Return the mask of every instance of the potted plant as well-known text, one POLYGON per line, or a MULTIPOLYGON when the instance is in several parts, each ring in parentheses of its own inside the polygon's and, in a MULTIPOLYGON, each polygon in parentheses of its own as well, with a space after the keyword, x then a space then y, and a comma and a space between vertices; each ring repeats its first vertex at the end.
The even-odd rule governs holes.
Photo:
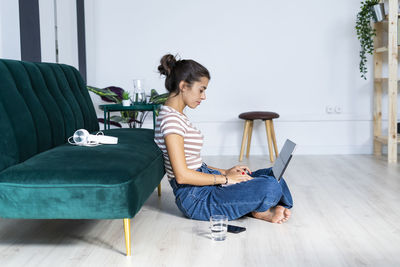
MULTIPOLYGON (((121 111, 119 116, 115 115, 110 117, 110 124, 117 127, 122 128, 121 123, 127 123, 130 128, 141 128, 144 121, 148 113, 149 112, 133 111, 121 111)), ((112 103, 121 104, 123 100, 123 95, 126 91, 119 87, 111 86, 104 88, 99 88, 91 86, 87 86, 87 89, 92 92, 101 97, 103 101, 112 103)), ((151 93, 149 103, 156 104, 164 104, 168 97, 168 93, 163 94, 159 95, 155 89, 151 89, 151 93)), ((99 123, 104 123, 104 118, 98 118, 99 123)), ((158 109, 155 114, 158 116, 158 109)))
POLYGON ((125 91, 122 94, 122 105, 125 106, 130 106, 131 104, 130 96, 129 92, 125 91))
POLYGON ((379 4, 379 0, 366 0, 361 2, 361 11, 357 14, 356 27, 357 36, 360 41, 361 48, 360 51, 360 58, 361 58, 359 66, 361 75, 362 78, 366 79, 367 68, 366 63, 367 65, 367 59, 366 55, 368 54, 372 55, 374 49, 373 38, 376 34, 375 30, 371 24, 371 20, 373 17, 373 7, 378 4, 379 4))

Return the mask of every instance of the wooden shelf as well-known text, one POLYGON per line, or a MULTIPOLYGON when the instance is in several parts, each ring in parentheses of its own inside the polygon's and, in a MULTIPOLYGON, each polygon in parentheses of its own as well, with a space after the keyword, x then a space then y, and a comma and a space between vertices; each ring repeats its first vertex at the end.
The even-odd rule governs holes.
POLYGON ((388 11, 389 15, 385 16, 384 23, 378 23, 374 24, 376 35, 374 39, 374 106, 373 117, 374 155, 382 155, 382 145, 387 145, 388 153, 388 162, 391 163, 397 162, 397 145, 400 144, 400 137, 397 131, 397 111, 398 113, 397 97, 399 90, 398 66, 399 62, 399 46, 397 40, 399 16, 398 8, 399 0, 388 0, 388 11), (387 108, 388 134, 385 136, 382 132, 382 107, 384 93, 387 94, 387 108), (387 72, 386 77, 383 77, 383 65, 387 65, 387 72), (389 139, 388 136, 393 137, 389 139), (390 49, 391 53, 388 52, 390 49))
POLYGON ((381 47, 377 48, 374 50, 376 54, 377 53, 381 53, 389 51, 388 50, 388 48, 386 47, 381 47))
MULTIPOLYGON (((383 53, 388 51, 388 47, 386 46, 382 47, 379 47, 374 50, 376 54, 377 53, 383 53)), ((400 49, 400 46, 397 46, 398 49, 400 49)))
MULTIPOLYGON (((388 20, 388 15, 385 15, 385 19, 381 22, 387 22, 388 20)), ((398 17, 400 17, 400 13, 398 13, 398 17)))
MULTIPOLYGON (((374 78, 374 82, 377 83, 388 82, 388 78, 374 78)), ((398 79, 397 81, 399 84, 400 80, 400 79, 398 79)), ((399 87, 398 88, 399 90, 399 87)))
MULTIPOLYGON (((375 135, 374 140, 383 144, 388 144, 388 137, 386 136, 376 136, 375 135)), ((397 139, 397 144, 400 144, 400 136, 398 136, 397 139)))

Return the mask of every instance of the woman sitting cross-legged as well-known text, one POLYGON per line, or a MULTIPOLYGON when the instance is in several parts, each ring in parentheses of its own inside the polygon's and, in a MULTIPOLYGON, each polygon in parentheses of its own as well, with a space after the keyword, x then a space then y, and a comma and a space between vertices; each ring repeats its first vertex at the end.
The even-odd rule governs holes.
POLYGON ((210 74, 205 67, 193 60, 178 60, 172 55, 168 54, 162 57, 160 65, 158 69, 161 74, 166 76, 165 87, 170 93, 168 99, 162 107, 156 122, 155 141, 163 153, 166 172, 176 198, 176 204, 186 217, 198 220, 209 220, 210 216, 217 214, 226 215, 230 221, 250 213, 253 217, 275 223, 282 223, 288 220, 291 213, 289 209, 293 206, 291 194, 283 177, 279 183, 272 175, 271 168, 251 172, 247 166, 239 165, 226 170, 208 166, 202 161, 201 152, 203 141, 203 135, 189 120, 184 113, 184 108, 187 106, 193 109, 206 99, 205 93, 210 79, 210 74))

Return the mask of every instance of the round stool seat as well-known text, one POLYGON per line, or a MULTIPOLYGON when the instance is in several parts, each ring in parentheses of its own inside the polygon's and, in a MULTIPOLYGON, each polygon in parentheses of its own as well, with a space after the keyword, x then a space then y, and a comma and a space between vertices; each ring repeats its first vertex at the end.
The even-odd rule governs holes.
POLYGON ((256 119, 265 120, 271 120, 277 118, 279 118, 279 114, 275 113, 276 112, 260 111, 252 111, 254 112, 249 112, 241 113, 239 116, 240 119, 249 120, 258 120, 256 119))

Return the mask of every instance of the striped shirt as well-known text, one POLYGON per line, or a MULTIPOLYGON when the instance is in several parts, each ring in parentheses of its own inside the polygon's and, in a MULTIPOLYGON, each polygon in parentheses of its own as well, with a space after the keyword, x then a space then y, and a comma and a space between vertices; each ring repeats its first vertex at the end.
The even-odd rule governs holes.
POLYGON ((165 137, 170 134, 178 134, 184 138, 184 150, 187 168, 195 170, 202 166, 201 150, 203 143, 203 136, 199 130, 191 123, 185 115, 168 106, 162 105, 160 111, 158 118, 157 116, 155 131, 155 136, 154 140, 163 153, 165 169, 169 180, 173 179, 175 178, 169 158, 165 143, 165 137))

